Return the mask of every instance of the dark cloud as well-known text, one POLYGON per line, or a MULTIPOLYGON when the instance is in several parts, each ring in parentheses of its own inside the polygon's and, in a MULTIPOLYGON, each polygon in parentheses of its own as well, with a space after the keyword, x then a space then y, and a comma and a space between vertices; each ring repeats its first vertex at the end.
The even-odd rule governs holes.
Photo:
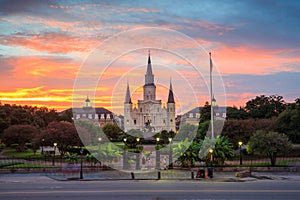
POLYGON ((300 79, 300 72, 281 72, 273 74, 265 75, 253 75, 239 74, 224 76, 223 78, 226 86, 228 82, 230 86, 226 87, 226 91, 230 94, 255 93, 258 94, 265 94, 269 95, 272 94, 276 94, 286 97, 291 98, 292 101, 296 94, 300 95, 299 91, 300 79))
POLYGON ((49 1, 45 1, 27 0, 17 0, 13 1, 9 0, 1 0, 0 3, 0 14, 3 15, 11 15, 29 13, 40 13, 41 11, 41 9, 48 7, 50 3, 49 1))

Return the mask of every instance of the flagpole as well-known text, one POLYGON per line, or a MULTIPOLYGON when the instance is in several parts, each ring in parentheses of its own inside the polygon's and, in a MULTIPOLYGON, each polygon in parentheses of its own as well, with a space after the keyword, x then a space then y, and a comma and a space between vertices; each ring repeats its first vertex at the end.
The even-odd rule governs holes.
POLYGON ((211 113, 211 138, 214 138, 214 124, 213 126, 214 122, 213 109, 213 88, 212 84, 213 86, 212 79, 212 68, 213 68, 211 56, 211 52, 209 52, 210 60, 210 97, 211 113))

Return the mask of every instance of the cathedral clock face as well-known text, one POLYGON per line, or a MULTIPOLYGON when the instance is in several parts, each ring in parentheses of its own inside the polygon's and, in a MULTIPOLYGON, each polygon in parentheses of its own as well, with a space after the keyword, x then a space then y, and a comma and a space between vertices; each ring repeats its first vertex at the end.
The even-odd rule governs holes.
MULTIPOLYGON (((95 49, 89 55, 78 72, 74 85, 73 96, 73 108, 81 107, 82 100, 88 93, 90 99, 98 103, 92 108, 106 106, 114 115, 114 121, 127 135, 121 143, 126 146, 135 144, 146 149, 142 151, 137 148, 136 152, 125 151, 113 142, 111 138, 106 136, 100 126, 100 122, 93 122, 96 132, 87 137, 83 124, 75 123, 81 140, 86 147, 98 160, 106 162, 110 167, 120 170, 128 170, 129 164, 123 161, 128 158, 136 164, 129 169, 133 171, 138 164, 133 158, 141 158, 149 152, 156 152, 155 145, 163 146, 157 152, 162 151, 166 152, 171 148, 175 148, 181 141, 186 140, 190 146, 198 129, 186 129, 183 119, 177 127, 177 116, 202 105, 209 96, 209 63, 212 63, 207 53, 198 42, 179 32, 168 29, 150 27, 129 30, 118 34, 104 41, 95 49), (163 143, 162 138, 155 138, 155 134, 163 131, 176 132, 171 144, 163 143), (125 154, 118 153, 114 155, 117 163, 109 161, 103 152, 104 148, 116 152, 125 152, 125 154), (149 148, 143 141, 149 138, 155 142, 149 148), (96 139, 101 137, 101 144, 95 144, 96 139), (95 145, 101 146, 97 149, 95 145)), ((214 78, 215 96, 219 102, 226 103, 224 86, 219 72, 215 70, 214 78)), ((222 121, 214 128, 216 136, 221 133, 223 125, 222 121)), ((150 154, 150 164, 155 162, 155 153, 150 154)), ((173 161, 178 160, 173 154, 173 161)), ((147 170, 155 170, 155 166, 147 170)))

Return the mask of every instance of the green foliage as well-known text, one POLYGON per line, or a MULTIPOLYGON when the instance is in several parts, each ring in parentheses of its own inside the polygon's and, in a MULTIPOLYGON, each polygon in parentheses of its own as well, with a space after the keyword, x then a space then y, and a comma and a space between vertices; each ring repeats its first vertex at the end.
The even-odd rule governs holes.
POLYGON ((200 149, 201 145, 195 142, 191 143, 187 137, 184 141, 180 141, 173 149, 173 156, 178 158, 176 162, 179 163, 180 166, 185 167, 191 167, 195 166, 195 162, 200 159, 198 159, 198 153, 200 149))
POLYGON ((226 120, 221 134, 222 136, 226 136, 229 138, 229 142, 233 144, 233 148, 236 149, 238 148, 238 142, 241 141, 244 143, 247 143, 252 135, 254 134, 256 130, 260 130, 273 131, 275 127, 275 119, 251 119, 239 120, 233 119, 230 119, 226 120))
POLYGON ((285 110, 285 103, 282 96, 272 95, 268 97, 264 95, 260 95, 262 96, 258 96, 254 99, 252 99, 246 103, 245 110, 249 113, 250 117, 255 118, 270 118, 278 116, 279 114, 285 110))
POLYGON ((291 144, 288 140, 288 137, 284 134, 279 133, 277 132, 265 131, 259 130, 251 137, 247 145, 247 151, 250 153, 262 154, 265 155, 270 158, 271 164, 274 167, 276 163, 276 159, 279 154, 284 154, 288 152, 291 148, 291 144))
POLYGON ((30 149, 25 150, 27 151, 21 152, 20 152, 15 149, 6 149, 4 150, 3 150, 2 154, 6 156, 11 157, 22 159, 34 158, 35 159, 41 159, 43 156, 38 152, 35 153, 35 152, 30 149))
POLYGON ((228 137, 223 136, 219 136, 216 138, 207 138, 206 136, 205 140, 201 141, 201 149, 199 153, 199 157, 207 163, 211 163, 210 158, 211 160, 211 153, 208 151, 211 149, 213 150, 212 155, 213 153, 213 163, 219 165, 223 165, 225 161, 230 159, 234 157, 235 155, 233 150, 233 146, 230 142, 228 138, 228 137))
POLYGON ((286 134, 293 143, 300 143, 300 104, 296 104, 298 103, 296 102, 300 100, 298 98, 295 103, 289 106, 285 111, 281 113, 276 121, 277 130, 286 134))
POLYGON ((205 102, 205 104, 203 108, 201 109, 200 113, 200 117, 199 124, 200 124, 211 119, 211 105, 210 107, 209 102, 205 102))
POLYGON ((228 138, 223 136, 219 137, 217 137, 217 138, 214 150, 213 152, 214 162, 219 165, 223 165, 226 159, 227 160, 233 158, 235 155, 233 149, 233 145, 230 143, 228 138))
POLYGON ((7 128, 12 125, 30 125, 34 126, 39 129, 42 129, 46 127, 49 123, 53 121, 57 121, 59 118, 58 114, 55 110, 46 108, 47 107, 39 107, 41 108, 24 105, 26 106, 21 106, 5 104, 6 105, 0 105, 0 135, 1 135, 3 131, 7 128))
POLYGON ((196 137, 195 136, 195 141, 199 142, 205 139, 208 129, 209 129, 210 121, 205 121, 201 123, 199 123, 199 124, 196 137))
POLYGON ((78 162, 79 158, 80 160, 80 155, 79 155, 75 153, 73 153, 67 152, 64 157, 65 161, 70 162, 68 163, 73 163, 78 162))
POLYGON ((104 125, 102 129, 105 134, 109 139, 110 137, 110 140, 120 141, 121 136, 123 136, 124 132, 120 129, 118 125, 114 124, 108 124, 104 125))
POLYGON ((229 107, 227 108, 226 117, 228 119, 239 119, 237 120, 244 119, 248 119, 249 117, 249 113, 247 113, 245 109, 241 107, 239 109, 236 107, 229 107))
MULTIPOLYGON (((84 119, 79 119, 74 121, 77 128, 80 128, 80 130, 85 130, 87 131, 83 131, 83 133, 86 133, 88 137, 81 137, 81 140, 85 140, 82 142, 86 145, 84 146, 93 145, 97 145, 99 141, 98 138, 100 138, 104 139, 104 134, 100 127, 99 127, 97 123, 95 125, 95 122, 84 119)), ((81 131, 80 133, 80 136, 84 136, 81 131)))
POLYGON ((108 143, 101 144, 99 147, 98 151, 94 156, 102 161, 106 161, 106 162, 110 163, 116 158, 120 157, 122 155, 120 151, 119 152, 119 148, 112 143, 110 142, 106 142, 108 143))
POLYGON ((176 135, 176 140, 186 140, 184 139, 192 140, 194 139, 197 133, 197 126, 190 124, 186 124, 182 126, 181 125, 178 133, 177 137, 176 135))
POLYGON ((126 138, 126 140, 125 144, 130 147, 133 148, 135 148, 138 143, 136 139, 138 138, 142 139, 138 142, 141 143, 142 141, 143 135, 142 131, 136 129, 132 129, 130 130, 125 134, 124 138, 126 138))
POLYGON ((160 138, 160 142, 164 144, 168 144, 169 142, 169 138, 172 138, 172 140, 175 136, 175 132, 173 131, 169 131, 169 132, 166 130, 162 130, 162 131, 158 133, 153 137, 156 138, 160 138))

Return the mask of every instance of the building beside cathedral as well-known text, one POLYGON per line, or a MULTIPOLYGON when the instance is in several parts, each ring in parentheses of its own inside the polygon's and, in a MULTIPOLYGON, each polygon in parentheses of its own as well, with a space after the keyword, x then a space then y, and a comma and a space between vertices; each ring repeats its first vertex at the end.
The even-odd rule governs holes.
POLYGON ((171 130, 175 131, 175 113, 176 115, 175 103, 171 80, 170 84, 168 96, 168 100, 166 106, 162 106, 162 101, 156 99, 156 86, 154 80, 154 75, 152 71, 151 59, 149 52, 148 59, 147 69, 145 77, 145 83, 143 87, 143 100, 138 100, 137 106, 133 106, 130 93, 129 84, 127 84, 127 88, 124 105, 124 131, 126 132, 132 129, 138 129, 144 132, 159 132, 163 130, 171 131, 171 130))

